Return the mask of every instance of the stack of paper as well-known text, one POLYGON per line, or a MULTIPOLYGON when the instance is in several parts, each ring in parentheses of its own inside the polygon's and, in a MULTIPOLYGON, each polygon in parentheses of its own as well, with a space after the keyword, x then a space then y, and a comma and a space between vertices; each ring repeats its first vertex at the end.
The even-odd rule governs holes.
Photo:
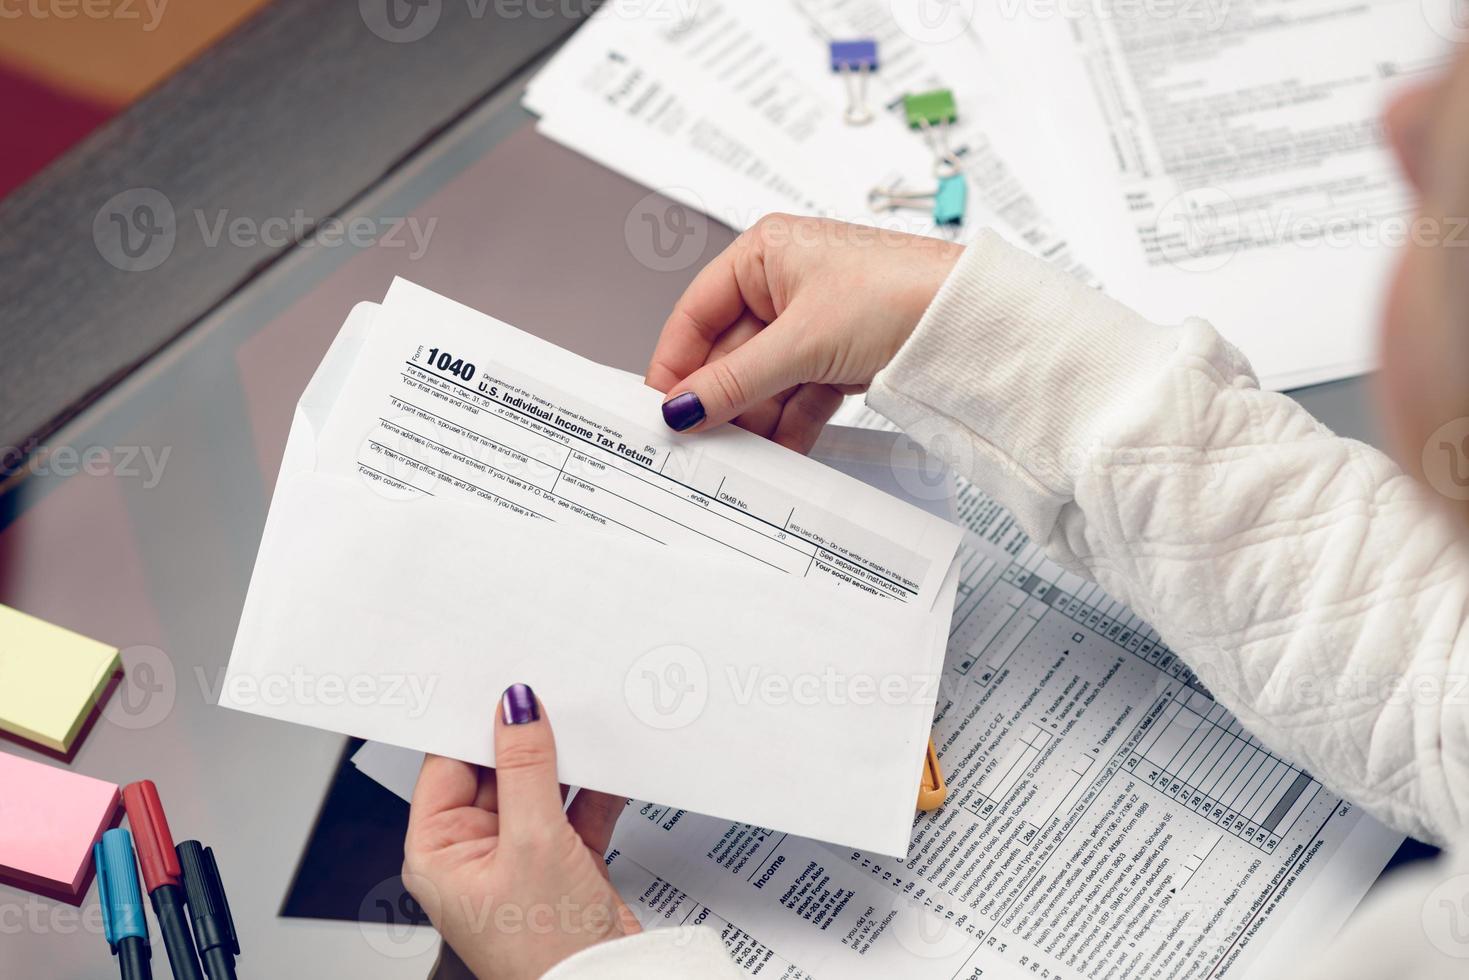
MULTIPOLYGON (((811 214, 962 240, 985 226, 1109 291, 1160 323, 1207 318, 1248 354, 1266 386, 1285 389, 1361 372, 1372 366, 1379 299, 1397 247, 1414 234, 1456 235, 1455 230, 1412 226, 1412 200, 1384 147, 1378 120, 1383 103, 1400 85, 1433 70, 1448 44, 1413 0, 1362 5, 1349 0, 1234 5, 1208 0, 1172 4, 930 3, 908 0, 774 0, 711 3, 611 3, 582 27, 532 84, 525 100, 544 134, 688 206, 743 230, 771 210, 811 214), (929 208, 874 210, 873 190, 936 191, 935 148, 946 144, 968 187, 969 209, 962 228, 936 226, 929 208), (850 79, 831 70, 830 41, 875 39, 879 68, 861 78, 875 120, 860 127, 844 122, 850 79), (902 96, 938 89, 952 90, 959 120, 926 138, 908 127, 902 96)), ((635 233, 664 237, 646 245, 659 268, 679 229, 649 213, 635 233)))
MULTIPOLYGON (((594 364, 400 279, 380 306, 360 304, 300 399, 220 701, 230 707, 486 764, 492 763, 494 701, 510 683, 530 683, 555 721, 562 780, 891 854, 901 854, 908 838, 957 582, 958 526, 833 469, 733 427, 696 437, 673 434, 660 419, 660 395, 629 374, 594 364)), ((893 456, 889 439, 875 463, 893 456)))
POLYGON ((375 739, 355 760, 363 771, 407 796, 424 750, 491 763, 493 697, 511 681, 531 682, 555 722, 563 781, 632 796, 608 853, 609 874, 646 924, 714 923, 751 973, 947 980, 975 976, 1235 977, 1281 971, 1339 926, 1401 840, 1246 732, 1147 624, 1096 587, 1048 561, 995 503, 962 482, 953 510, 972 535, 857 478, 948 512, 949 477, 926 480, 890 433, 838 430, 820 446, 829 468, 732 428, 685 438, 662 429, 656 392, 400 280, 380 306, 358 306, 301 399, 221 701, 230 706, 375 739), (931 731, 952 792, 942 809, 915 815, 917 761, 931 731))
MULTIPOLYGON (((1235 977, 1284 975, 1338 928, 1402 839, 1258 744, 1208 695, 1148 626, 1097 588, 1051 565, 994 503, 964 484, 956 506, 972 533, 962 548, 960 599, 953 621, 933 736, 952 791, 942 809, 915 817, 905 858, 893 859, 641 800, 628 804, 607 852, 610 878, 647 928, 698 923, 720 929, 730 954, 750 975, 867 977, 939 980, 996 976, 1235 977)), ((352 757, 359 770, 406 800, 410 797, 422 755, 371 742, 352 757)), ((725 772, 723 758, 705 763, 711 777, 725 772)), ((877 419, 854 412, 850 420, 872 425, 877 419)))

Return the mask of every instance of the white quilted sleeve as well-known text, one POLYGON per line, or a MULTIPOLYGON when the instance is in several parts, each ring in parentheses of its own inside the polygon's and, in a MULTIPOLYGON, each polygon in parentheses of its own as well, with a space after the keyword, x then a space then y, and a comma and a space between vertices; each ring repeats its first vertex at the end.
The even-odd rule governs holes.
POLYGON ((1005 504, 1058 562, 1095 579, 1147 619, 1228 708, 1272 749, 1300 763, 1337 792, 1407 833, 1437 843, 1464 834, 1469 804, 1469 564, 1451 520, 1433 506, 1428 492, 1369 446, 1334 436, 1287 396, 1261 391, 1243 357, 1201 320, 1162 328, 987 234, 971 245, 909 341, 873 385, 868 402, 1005 504))

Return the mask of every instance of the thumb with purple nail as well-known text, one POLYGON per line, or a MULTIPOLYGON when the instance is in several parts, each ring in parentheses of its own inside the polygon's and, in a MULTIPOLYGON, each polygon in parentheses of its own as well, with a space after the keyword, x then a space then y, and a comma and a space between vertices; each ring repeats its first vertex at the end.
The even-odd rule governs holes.
POLYGON ((677 303, 663 329, 644 380, 667 395, 661 408, 666 425, 679 432, 700 432, 729 421, 796 451, 807 452, 846 395, 863 392, 909 337, 963 250, 947 241, 821 219, 777 214, 764 217, 702 270, 677 303))
POLYGON ((543 707, 528 686, 518 683, 505 690, 496 713, 494 770, 430 754, 425 760, 414 792, 405 847, 403 882, 463 964, 478 977, 533 978, 590 946, 641 931, 636 919, 608 880, 603 857, 625 799, 582 789, 563 812, 563 791, 558 781, 554 737, 543 707))

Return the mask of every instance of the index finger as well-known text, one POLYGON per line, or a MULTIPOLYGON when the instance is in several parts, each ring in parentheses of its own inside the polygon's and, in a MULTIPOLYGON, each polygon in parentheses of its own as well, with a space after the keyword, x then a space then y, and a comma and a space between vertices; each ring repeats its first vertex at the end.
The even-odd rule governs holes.
POLYGON ((663 327, 644 381, 651 387, 666 392, 704 364, 720 336, 738 321, 747 307, 766 323, 775 317, 775 313, 761 265, 759 238, 747 230, 702 269, 678 300, 663 327))

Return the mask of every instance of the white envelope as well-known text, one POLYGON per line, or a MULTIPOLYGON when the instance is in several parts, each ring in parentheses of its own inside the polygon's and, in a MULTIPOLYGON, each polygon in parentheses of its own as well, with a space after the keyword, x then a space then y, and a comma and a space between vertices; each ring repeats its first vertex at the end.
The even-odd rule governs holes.
POLYGON ((801 580, 678 549, 507 516, 451 499, 389 500, 356 480, 316 472, 316 440, 371 329, 375 304, 356 306, 298 404, 220 701, 231 708, 484 764, 493 762, 493 714, 500 691, 515 681, 532 685, 555 725, 562 781, 886 854, 900 855, 906 847, 937 688, 937 656, 947 631, 947 616, 808 586, 801 580))

